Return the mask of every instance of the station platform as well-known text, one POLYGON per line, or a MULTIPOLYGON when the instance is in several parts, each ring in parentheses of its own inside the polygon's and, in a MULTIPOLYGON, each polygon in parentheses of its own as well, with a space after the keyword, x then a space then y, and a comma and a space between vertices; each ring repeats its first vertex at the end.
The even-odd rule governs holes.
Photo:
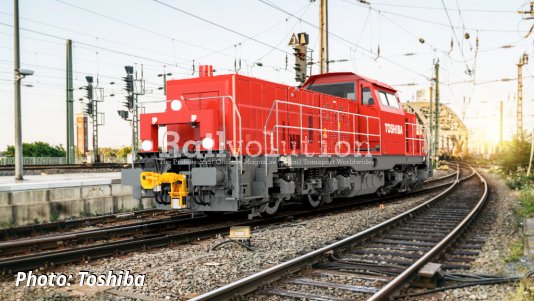
POLYGON ((104 172, 102 173, 80 173, 37 175, 25 175, 23 181, 16 181, 13 176, 0 176, 0 228, 6 227, 74 218, 82 216, 90 216, 114 213, 137 209, 153 208, 152 199, 135 199, 132 194, 132 186, 121 184, 121 172, 104 172))
POLYGON ((0 176, 0 192, 5 191, 15 191, 41 189, 63 188, 70 187, 76 187, 100 185, 113 184, 121 184, 121 172, 110 172, 108 173, 82 173, 62 174, 40 175, 28 175, 24 176, 24 180, 20 181, 15 180, 14 176, 0 176))

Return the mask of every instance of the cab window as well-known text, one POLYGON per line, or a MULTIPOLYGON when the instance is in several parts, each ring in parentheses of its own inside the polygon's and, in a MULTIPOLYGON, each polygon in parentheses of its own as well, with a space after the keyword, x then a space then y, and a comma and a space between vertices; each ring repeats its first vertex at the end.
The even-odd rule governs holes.
POLYGON ((380 100, 382 105, 389 106, 389 104, 387 96, 385 92, 380 91, 379 94, 380 100))
POLYGON ((395 95, 387 93, 388 99, 388 101, 391 107, 393 107, 399 109, 399 104, 397 99, 395 95))
POLYGON ((372 105, 374 104, 374 100, 371 91, 371 89, 367 87, 365 87, 361 89, 362 98, 361 96, 363 106, 364 105, 372 105))
POLYGON ((398 101, 395 95, 387 92, 381 91, 379 91, 379 94, 380 100, 382 104, 383 105, 391 107, 398 109, 399 107, 398 101))
POLYGON ((354 83, 350 82, 345 83, 339 83, 317 84, 313 84, 307 87, 308 90, 310 90, 339 97, 345 98, 353 100, 356 100, 355 93, 354 83))

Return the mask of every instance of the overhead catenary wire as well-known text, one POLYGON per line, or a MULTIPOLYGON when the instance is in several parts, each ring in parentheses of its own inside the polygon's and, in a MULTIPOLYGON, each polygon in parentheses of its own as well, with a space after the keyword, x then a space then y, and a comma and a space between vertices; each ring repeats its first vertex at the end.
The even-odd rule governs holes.
POLYGON ((209 51, 213 51, 213 50, 203 46, 176 38, 171 36, 166 35, 160 32, 149 29, 117 18, 100 13, 80 6, 63 0, 56 0, 57 2, 86 12, 95 15, 111 20, 115 22, 135 28, 142 31, 168 39, 171 41, 177 41, 184 44, 197 48, 209 51))
POLYGON ((164 2, 159 0, 152 0, 155 2, 171 9, 182 13, 212 25, 225 30, 253 41, 266 47, 268 47, 286 54, 291 54, 287 51, 279 48, 273 45, 267 43, 245 34, 215 22, 200 16, 194 14, 177 7, 164 2))
MULTIPOLYGON (((55 0, 59 3, 84 11, 88 13, 96 15, 130 27, 157 35, 167 39, 171 40, 172 43, 173 55, 175 63, 173 64, 166 64, 171 66, 176 65, 177 66, 186 62, 190 62, 192 60, 183 60, 177 63, 176 57, 176 53, 175 42, 179 42, 211 52, 193 59, 198 61, 199 59, 215 54, 220 54, 229 57, 233 58, 233 56, 229 54, 225 53, 225 51, 230 49, 233 47, 226 47, 222 49, 218 50, 210 49, 204 46, 192 43, 178 39, 175 37, 164 34, 155 31, 120 19, 107 15, 101 13, 63 0, 55 0)), ((254 38, 249 36, 244 36, 248 39, 239 43, 243 43, 248 40, 253 40, 257 42, 259 41, 254 38)), ((278 23, 268 28, 262 32, 266 31, 277 25, 278 23)), ((284 51, 284 50, 277 48, 277 50, 284 51)), ((183 9, 182 12, 186 13, 183 9)), ((266 42, 265 45, 269 45, 266 42)), ((164 5, 164 3, 160 3, 164 5)))
MULTIPOLYGON (((168 56, 168 54, 157 51, 153 49, 146 48, 131 44, 122 42, 115 39, 109 39, 99 36, 64 27, 37 20, 30 18, 24 17, 20 17, 20 19, 41 25, 47 26, 53 28, 68 32, 74 33, 79 35, 86 36, 92 38, 97 38, 101 41, 103 41, 123 46, 140 50, 145 51, 164 56, 168 56)), ((0 11, 0 15, 1 14, 12 17, 13 15, 9 13, 3 12, 0 11)))
MULTIPOLYGON (((431 24, 443 27, 450 27, 449 24, 442 23, 435 21, 421 18, 407 15, 382 9, 378 9, 371 6, 374 4, 369 5, 363 4, 359 2, 352 0, 340 0, 342 1, 356 6, 363 7, 369 7, 375 11, 379 11, 383 14, 387 14, 405 18, 429 24, 431 24)), ((517 32, 517 29, 508 29, 486 28, 479 28, 465 27, 465 28, 458 26, 452 25, 456 29, 463 29, 471 31, 479 30, 481 32, 517 32)))
MULTIPOLYGON (((291 13, 271 3, 264 0, 258 0, 258 1, 284 13, 294 17, 305 23, 318 29, 320 29, 320 27, 291 13)), ((327 34, 345 42, 356 47, 357 48, 373 55, 377 54, 371 50, 357 44, 328 30, 327 34)), ((427 75, 412 69, 386 57, 380 57, 384 60, 401 68, 418 75, 424 78, 429 79, 427 75)), ((155 0, 153 1, 159 1, 155 0)))
MULTIPOLYGON (((378 2, 372 1, 372 5, 380 6, 401 7, 415 9, 437 10, 442 10, 442 8, 440 7, 423 6, 417 5, 402 4, 394 3, 388 3, 378 2)), ((467 12, 488 13, 511 13, 515 14, 518 12, 515 10, 500 10, 478 9, 465 9, 464 7, 463 11, 467 12)))
MULTIPOLYGON (((463 45, 459 40, 457 35, 453 24, 448 11, 444 0, 442 0, 443 7, 450 25, 453 36, 456 41, 458 46, 460 49, 461 54, 464 61, 467 69, 466 72, 469 76, 473 74, 473 72, 467 63, 464 52, 463 45)), ((465 26, 463 26, 464 31, 465 30, 465 26)))

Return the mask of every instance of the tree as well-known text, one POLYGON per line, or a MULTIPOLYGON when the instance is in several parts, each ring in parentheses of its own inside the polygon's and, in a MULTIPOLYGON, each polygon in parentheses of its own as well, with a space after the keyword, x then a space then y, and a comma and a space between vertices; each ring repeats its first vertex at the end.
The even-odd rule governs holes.
POLYGON ((132 147, 130 146, 125 146, 118 150, 117 154, 116 154, 118 158, 126 158, 128 154, 130 154, 132 151, 132 147))
POLYGON ((99 148, 100 155, 107 158, 117 157, 117 152, 118 154, 119 149, 117 149, 109 147, 103 147, 99 148))
MULTIPOLYGON (((23 143, 23 157, 66 157, 66 152, 63 145, 52 146, 48 143, 39 141, 31 143, 23 143)), ((14 146, 8 145, 6 150, 4 153, 6 157, 14 157, 15 151, 14 146)))
POLYGON ((502 150, 499 155, 501 163, 501 168, 504 173, 508 175, 514 174, 519 171, 525 170, 528 165, 528 162, 530 154, 531 143, 530 137, 526 137, 522 139, 515 138, 511 141, 505 142, 502 150))

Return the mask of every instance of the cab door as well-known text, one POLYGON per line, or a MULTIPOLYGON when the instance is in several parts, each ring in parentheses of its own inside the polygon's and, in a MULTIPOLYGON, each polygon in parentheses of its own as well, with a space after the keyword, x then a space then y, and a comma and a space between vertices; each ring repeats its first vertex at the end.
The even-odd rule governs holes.
POLYGON ((360 81, 359 90, 359 109, 358 114, 362 115, 358 117, 358 130, 359 134, 356 144, 360 145, 360 152, 364 155, 369 152, 372 154, 376 154, 380 153, 381 146, 380 143, 380 111, 377 98, 375 94, 374 87, 372 84, 364 81, 360 81))

